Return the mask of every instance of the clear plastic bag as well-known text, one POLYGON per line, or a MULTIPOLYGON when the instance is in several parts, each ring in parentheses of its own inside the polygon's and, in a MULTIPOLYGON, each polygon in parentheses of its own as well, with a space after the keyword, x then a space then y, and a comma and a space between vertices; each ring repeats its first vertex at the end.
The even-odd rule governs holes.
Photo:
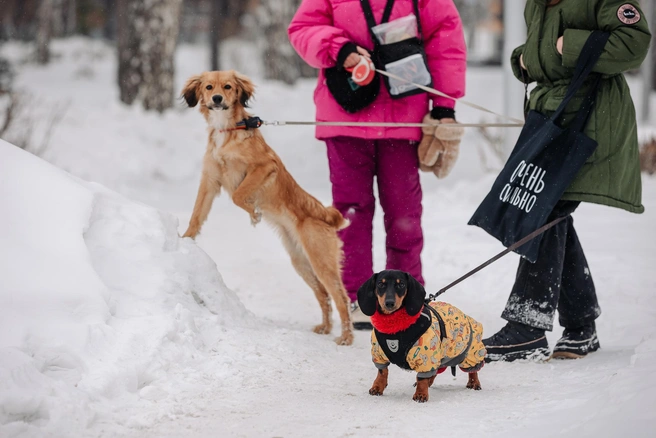
POLYGON ((379 43, 384 45, 393 43, 418 36, 417 25, 417 21, 414 14, 410 14, 410 15, 385 23, 372 27, 372 30, 378 40, 379 43))
MULTIPOLYGON (((422 54, 415 54, 385 65, 385 70, 390 73, 400 77, 416 84, 427 86, 431 84, 431 78, 430 74, 427 70, 422 54)), ((392 96, 397 96, 410 91, 418 89, 414 84, 393 78, 389 78, 389 91, 392 96)))

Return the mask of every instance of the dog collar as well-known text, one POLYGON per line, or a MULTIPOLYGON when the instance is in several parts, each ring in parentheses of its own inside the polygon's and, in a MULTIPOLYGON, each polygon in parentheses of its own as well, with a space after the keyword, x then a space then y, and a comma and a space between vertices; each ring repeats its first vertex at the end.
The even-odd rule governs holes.
POLYGON ((263 125, 263 121, 258 117, 250 117, 244 119, 236 124, 236 126, 232 128, 227 128, 218 131, 220 132, 226 132, 230 131, 241 130, 256 129, 263 125))
POLYGON ((408 314, 406 308, 402 308, 391 314, 384 314, 377 310, 371 318, 371 322, 375 329, 382 333, 391 334, 397 333, 407 329, 417 321, 421 315, 421 311, 412 316, 408 314))

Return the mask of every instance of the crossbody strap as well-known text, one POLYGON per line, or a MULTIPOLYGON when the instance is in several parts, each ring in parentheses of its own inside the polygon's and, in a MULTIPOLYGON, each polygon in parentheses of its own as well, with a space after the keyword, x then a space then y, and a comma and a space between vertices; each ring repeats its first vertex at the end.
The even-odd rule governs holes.
MULTIPOLYGON (((360 0, 361 6, 365 16, 374 44, 374 45, 378 45, 377 39, 372 29, 377 25, 371 6, 368 0, 360 0)), ((414 13, 416 18, 418 38, 421 42, 423 39, 422 35, 421 22, 419 13, 418 0, 413 0, 414 13)), ((383 15, 382 19, 380 24, 388 22, 394 5, 394 0, 388 0, 383 15)))
MULTIPOLYGON (((609 32, 593 31, 590 35, 581 51, 572 79, 563 100, 550 119, 555 122, 560 118, 569 103, 579 90, 592 71, 603 51, 610 34, 609 32)), ((584 126, 588 114, 591 110, 599 83, 598 77, 593 84, 592 88, 584 100, 579 112, 575 125, 581 125, 581 117, 584 126)))
MULTIPOLYGON (((366 19, 369 30, 373 39, 374 45, 377 45, 377 39, 372 29, 377 25, 371 6, 368 0, 360 0, 361 6, 366 19)), ((394 3, 394 0, 388 0, 383 15, 382 19, 381 24, 388 21, 392 11, 394 3)))
POLYGON ((418 38, 420 42, 424 40, 423 39, 421 24, 419 9, 418 4, 418 0, 413 0, 414 9, 417 25, 417 32, 418 34, 417 38, 418 38))

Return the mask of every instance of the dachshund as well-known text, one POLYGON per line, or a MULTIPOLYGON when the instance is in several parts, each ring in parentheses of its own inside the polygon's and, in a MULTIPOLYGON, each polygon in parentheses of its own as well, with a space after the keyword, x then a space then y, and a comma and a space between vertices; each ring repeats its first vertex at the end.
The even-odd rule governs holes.
POLYGON ((370 316, 373 327, 371 338, 373 362, 378 370, 377 376, 369 392, 370 395, 382 395, 388 383, 388 365, 392 363, 404 369, 417 372, 416 390, 412 400, 425 403, 429 399, 428 388, 434 383, 435 376, 451 366, 454 374, 456 365, 469 376, 466 388, 481 390, 478 372, 483 366, 486 351, 482 342, 483 326, 452 305, 442 302, 425 303, 426 290, 411 274, 396 270, 386 270, 375 274, 360 287, 357 294, 359 306, 364 314, 370 316))
POLYGON ((199 105, 201 113, 207 121, 209 137, 203 163, 200 186, 188 228, 183 237, 195 238, 209 214, 213 200, 224 188, 235 204, 247 212, 254 226, 264 218, 278 233, 296 271, 314 292, 322 309, 322 323, 313 328, 316 333, 327 334, 332 330, 331 296, 341 317, 341 335, 335 340, 338 345, 350 345, 353 340, 352 325, 349 306, 350 302, 341 278, 342 243, 336 233, 349 223, 336 208, 325 206, 301 188, 286 169, 279 157, 266 142, 258 129, 240 129, 240 122, 250 120, 251 115, 246 111, 247 104, 254 92, 254 84, 245 76, 232 70, 207 72, 191 77, 182 89, 182 96, 190 108, 199 105))

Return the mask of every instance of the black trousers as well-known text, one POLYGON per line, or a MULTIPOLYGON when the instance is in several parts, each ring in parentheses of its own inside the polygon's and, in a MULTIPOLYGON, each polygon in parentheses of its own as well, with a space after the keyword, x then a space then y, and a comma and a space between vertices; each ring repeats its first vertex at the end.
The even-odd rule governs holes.
MULTIPOLYGON (((566 328, 576 328, 593 322, 601 313, 598 303, 594 285, 583 250, 573 226, 573 220, 571 216, 544 232, 535 264, 521 258, 514 286, 502 315, 504 320, 522 323, 533 327, 551 331, 553 327, 554 313, 558 309, 560 325, 566 328)), ((560 217, 570 215, 581 203, 573 201, 559 201, 550 215, 548 222, 560 217)))

